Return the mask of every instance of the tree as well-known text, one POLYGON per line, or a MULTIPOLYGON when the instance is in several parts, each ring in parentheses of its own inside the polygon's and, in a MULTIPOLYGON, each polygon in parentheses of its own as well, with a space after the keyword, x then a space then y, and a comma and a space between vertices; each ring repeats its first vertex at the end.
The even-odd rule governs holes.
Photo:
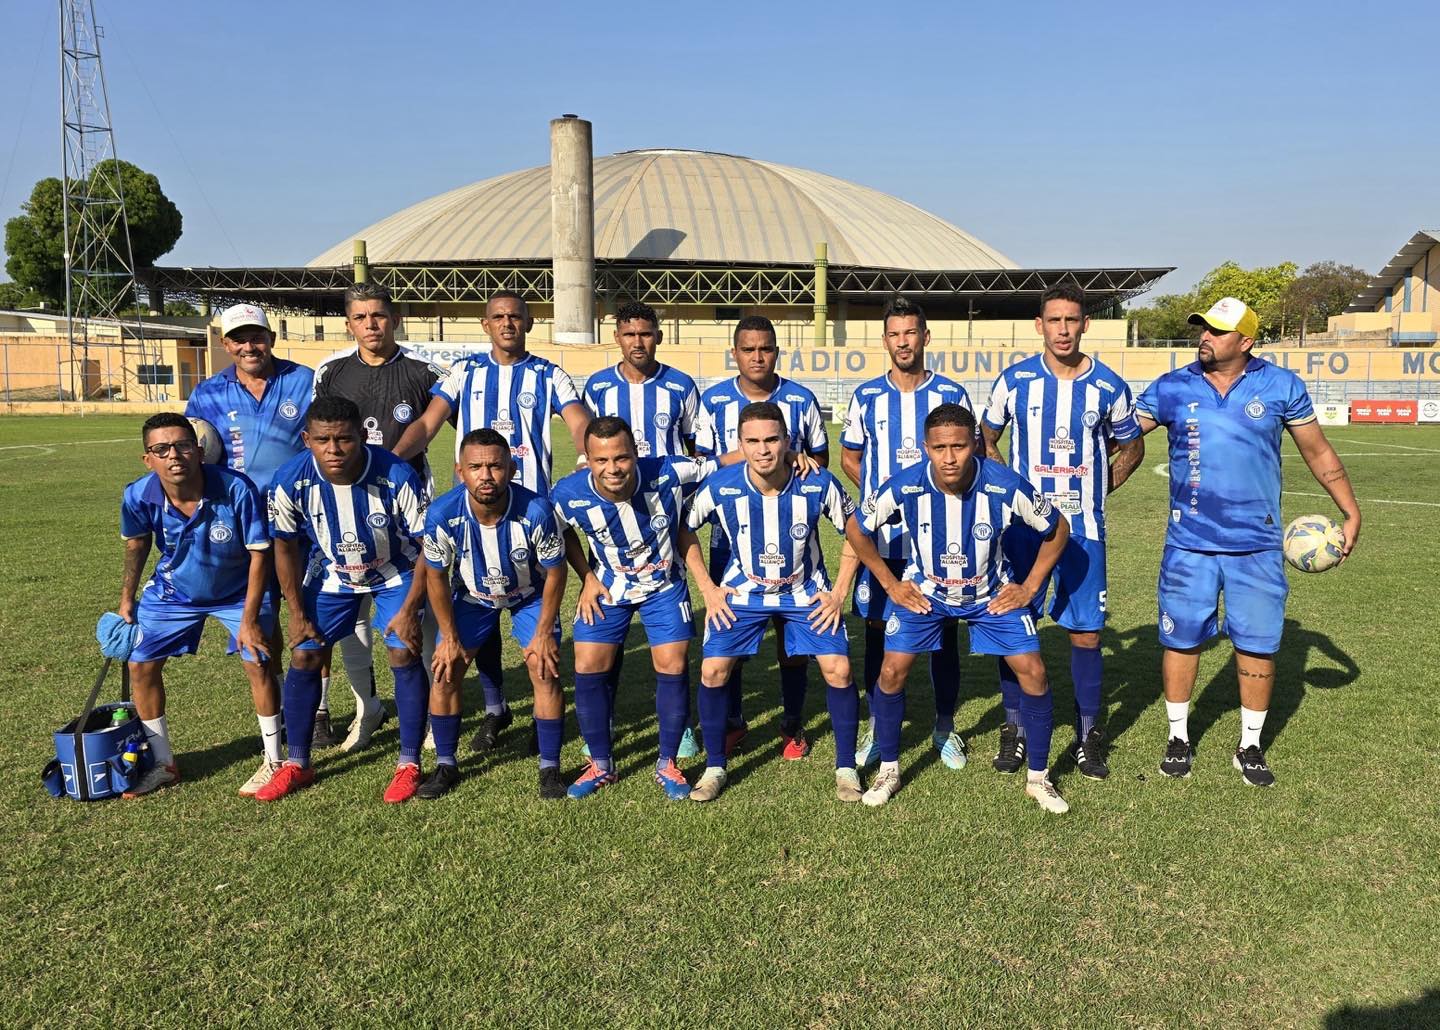
POLYGON ((1292 262, 1284 262, 1275 266, 1244 269, 1234 261, 1226 261, 1207 274, 1197 285, 1195 293, 1197 305, 1193 310, 1205 311, 1222 297, 1235 297, 1243 301, 1255 311, 1260 321, 1260 337, 1273 338, 1282 335, 1294 322, 1294 315, 1287 306, 1289 288, 1296 278, 1297 266, 1292 262))
POLYGON ((1328 260, 1308 265, 1289 287, 1288 305, 1294 316, 1302 335, 1307 327, 1313 331, 1324 327, 1330 317, 1342 313, 1354 298, 1369 283, 1370 275, 1362 269, 1328 260))
POLYGON ((42 300, 38 294, 12 282, 2 282, 0 286, 0 310, 33 310, 40 307, 42 300))
MULTIPOLYGON (((5 229, 6 271, 18 286, 35 292, 43 299, 57 306, 63 304, 65 291, 62 186, 59 178, 49 177, 39 181, 22 207, 22 214, 7 221, 5 229)), ((182 214, 164 193, 157 177, 127 162, 111 160, 94 169, 91 182, 104 175, 113 178, 117 167, 124 196, 135 267, 146 267, 171 250, 182 234, 182 214)), ((71 215, 72 227, 78 220, 78 213, 72 205, 71 215)), ((122 240, 117 249, 124 251, 122 240)))
POLYGON ((1163 295, 1153 299, 1149 305, 1131 312, 1137 323, 1137 332, 1140 339, 1147 341, 1162 341, 1186 339, 1193 335, 1193 328, 1188 323, 1188 315, 1196 310, 1196 300, 1194 294, 1163 295))

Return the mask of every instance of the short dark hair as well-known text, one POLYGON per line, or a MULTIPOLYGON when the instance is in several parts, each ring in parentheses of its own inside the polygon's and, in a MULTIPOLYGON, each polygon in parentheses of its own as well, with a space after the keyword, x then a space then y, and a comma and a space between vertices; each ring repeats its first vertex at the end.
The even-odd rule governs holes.
POLYGON ((635 441, 634 433, 629 424, 624 420, 616 416, 602 415, 592 419, 587 426, 584 439, 587 444, 592 437, 598 439, 609 439, 623 434, 629 437, 633 448, 635 441))
POLYGON ((748 403, 740 412, 737 423, 737 433, 747 422, 756 421, 776 421, 781 425, 783 434, 787 429, 785 420, 782 410, 779 405, 768 401, 748 403))
POLYGON ((924 423, 924 431, 926 435, 933 428, 944 426, 956 426, 974 431, 977 426, 975 415, 971 410, 957 403, 943 403, 933 409, 926 417, 924 423))
POLYGON ((1083 289, 1074 283, 1062 282, 1047 289, 1041 294, 1039 311, 1042 316, 1046 306, 1050 301, 1058 300, 1075 303, 1080 306, 1083 314, 1085 307, 1085 294, 1083 289))
POLYGON ((632 320, 641 320, 649 322, 652 327, 659 328, 659 320, 655 309, 649 305, 638 301, 631 301, 622 305, 617 311, 615 317, 617 329, 621 323, 632 320))
POLYGON ((502 435, 492 428, 484 427, 469 431, 465 434, 460 443, 460 451, 470 446, 493 447, 503 448, 506 452, 510 454, 510 444, 502 435))
POLYGON ((174 412, 160 412, 149 417, 142 425, 142 444, 148 440, 148 435, 153 431, 165 428, 181 428, 186 430, 191 440, 198 442, 198 437, 194 427, 185 415, 174 412))
POLYGON ((762 331, 768 333, 773 344, 778 342, 775 328, 772 321, 763 315, 751 314, 741 318, 735 328, 732 339, 732 345, 738 346, 740 334, 746 331, 762 331))
POLYGON ((306 414, 306 426, 316 423, 348 423, 357 426, 362 425, 362 415, 356 403, 348 398, 332 395, 317 398, 311 402, 306 414))
POLYGON ((388 315, 394 318, 395 312, 389 291, 384 287, 378 284, 370 282, 352 284, 347 288, 343 296, 343 308, 348 318, 351 303, 367 301, 380 301, 388 315))
POLYGON ((504 299, 513 299, 519 301, 523 313, 528 314, 529 312, 528 303, 522 295, 512 290, 504 289, 493 293, 487 298, 485 308, 487 318, 488 316, 488 309, 491 303, 497 300, 504 299))
POLYGON ((927 323, 923 308, 916 302, 904 296, 896 295, 889 300, 882 311, 882 332, 888 325, 888 320, 893 317, 916 317, 918 321, 918 327, 922 332, 926 330, 927 323))

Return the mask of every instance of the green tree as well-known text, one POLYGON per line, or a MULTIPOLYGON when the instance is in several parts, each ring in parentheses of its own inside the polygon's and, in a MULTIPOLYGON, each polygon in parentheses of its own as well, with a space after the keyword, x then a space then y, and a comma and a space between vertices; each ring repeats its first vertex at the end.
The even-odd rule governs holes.
POLYGON ((1294 316, 1297 330, 1303 327, 1311 331, 1323 331, 1330 317, 1342 313, 1358 293, 1370 282, 1370 274, 1359 268, 1330 261, 1321 261, 1307 266, 1289 287, 1288 305, 1294 316))
MULTIPOLYGON (((22 213, 5 224, 6 271, 18 286, 31 290, 55 306, 63 303, 65 290, 62 188, 59 178, 50 177, 39 181, 22 207, 22 213)), ((182 233, 182 214, 164 193, 157 177, 127 162, 111 160, 94 169, 91 180, 115 176, 117 168, 124 197, 135 266, 144 268, 172 249, 182 233)), ((78 212, 71 207, 72 226, 78 221, 78 212)))
POLYGON ((1193 293, 1174 295, 1165 295, 1153 299, 1149 305, 1134 310, 1129 314, 1137 322, 1137 334, 1141 340, 1149 342, 1187 339, 1195 334, 1188 322, 1188 315, 1196 310, 1196 300, 1193 293))
POLYGON ((37 309, 42 302, 40 296, 33 291, 12 282, 2 282, 0 286, 0 310, 30 310, 37 309))
POLYGON ((1261 338, 1272 338, 1282 335, 1295 325, 1295 316, 1288 306, 1290 285, 1296 280, 1297 265, 1292 262, 1283 262, 1275 266, 1244 269, 1236 262, 1226 261, 1209 272, 1196 287, 1197 311, 1204 311, 1223 297, 1236 297, 1251 307, 1259 317, 1261 338))

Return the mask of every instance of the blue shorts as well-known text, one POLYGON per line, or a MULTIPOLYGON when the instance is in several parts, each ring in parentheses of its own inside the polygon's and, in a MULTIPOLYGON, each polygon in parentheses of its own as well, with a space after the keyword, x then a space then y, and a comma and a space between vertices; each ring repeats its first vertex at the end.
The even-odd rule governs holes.
POLYGON ((574 643, 597 643, 623 645, 634 615, 638 612, 651 647, 694 638, 689 590, 685 581, 669 585, 639 601, 616 604, 598 603, 605 619, 596 619, 593 625, 585 624, 577 614, 573 629, 574 643))
POLYGON ((955 607, 930 599, 931 613, 920 615, 892 604, 886 621, 885 634, 885 650, 905 654, 931 653, 940 650, 943 630, 964 621, 969 627, 970 653, 984 655, 1015 655, 1038 652, 1039 646, 1034 617, 1028 608, 1020 608, 1002 615, 992 615, 984 604, 955 607))
POLYGON ((706 623, 702 653, 703 658, 722 657, 742 657, 755 655, 768 625, 776 618, 782 621, 786 655, 796 656, 848 655, 848 637, 843 619, 836 629, 828 633, 817 633, 809 624, 810 609, 745 607, 731 604, 736 619, 730 628, 724 629, 706 623))
MULTIPOLYGON (((141 592, 135 620, 139 628, 130 661, 145 662, 197 653, 206 617, 216 617, 233 634, 238 631, 244 611, 244 600, 221 605, 193 605, 160 599, 150 589, 141 592)), ((258 619, 261 628, 268 638, 274 627, 274 611, 267 593, 262 601, 258 619)), ((240 655, 244 661, 255 661, 257 657, 246 649, 240 655)))
MULTIPOLYGON (((1079 538, 1072 535, 1046 584, 1032 600, 1030 608, 1036 617, 1046 613, 1063 628, 1076 632, 1097 632, 1103 629, 1106 617, 1107 576, 1104 542, 1079 538), (1051 596, 1048 610, 1044 607, 1047 594, 1051 596)), ((1028 577, 1044 538, 1029 526, 1016 523, 1007 528, 1002 538, 1002 549, 1012 568, 1014 581, 1021 582, 1028 577)))
MULTIPOLYGON (((499 630, 501 610, 456 599, 453 604, 460 645, 468 652, 477 649, 499 630)), ((508 609, 511 616, 511 630, 513 639, 523 648, 529 646, 534 637, 538 625, 542 598, 538 592, 533 598, 508 609)), ((560 621, 556 618, 553 633, 557 643, 561 637, 560 621)), ((443 639, 443 632, 436 639, 443 639)))
MULTIPOLYGON (((356 620, 365 598, 373 599, 371 626, 378 632, 383 632, 398 612, 411 589, 408 582, 366 593, 325 593, 320 591, 319 582, 304 586, 303 593, 305 613, 323 637, 324 643, 308 640, 293 646, 298 650, 318 650, 332 645, 353 633, 356 620)), ((394 648, 405 648, 406 644, 393 634, 386 634, 385 645, 394 648)))
POLYGON ((1224 631, 1239 650, 1267 656, 1278 652, 1283 630, 1285 603, 1289 588, 1280 549, 1237 554, 1204 553, 1167 546, 1163 553, 1158 585, 1159 639, 1164 647, 1181 650, 1197 647, 1218 634, 1217 610, 1220 595, 1224 597, 1224 631))
MULTIPOLYGON (((853 614, 870 621, 883 621, 888 613, 889 602, 888 596, 868 568, 862 565, 857 577, 853 593, 853 614)), ((907 562, 904 558, 888 558, 884 560, 892 574, 897 578, 902 578, 907 562)))

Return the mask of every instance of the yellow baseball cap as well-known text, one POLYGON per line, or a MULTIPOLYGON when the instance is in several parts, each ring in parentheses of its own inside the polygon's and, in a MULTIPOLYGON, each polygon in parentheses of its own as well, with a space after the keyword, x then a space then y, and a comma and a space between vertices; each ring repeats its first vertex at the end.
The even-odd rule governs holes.
POLYGON ((1193 313, 1189 315, 1188 322, 1193 325, 1207 325, 1211 328, 1225 332, 1239 331, 1244 338, 1256 339, 1259 331, 1259 320, 1255 312, 1242 301, 1232 297, 1224 297, 1219 300, 1205 313, 1193 313))

